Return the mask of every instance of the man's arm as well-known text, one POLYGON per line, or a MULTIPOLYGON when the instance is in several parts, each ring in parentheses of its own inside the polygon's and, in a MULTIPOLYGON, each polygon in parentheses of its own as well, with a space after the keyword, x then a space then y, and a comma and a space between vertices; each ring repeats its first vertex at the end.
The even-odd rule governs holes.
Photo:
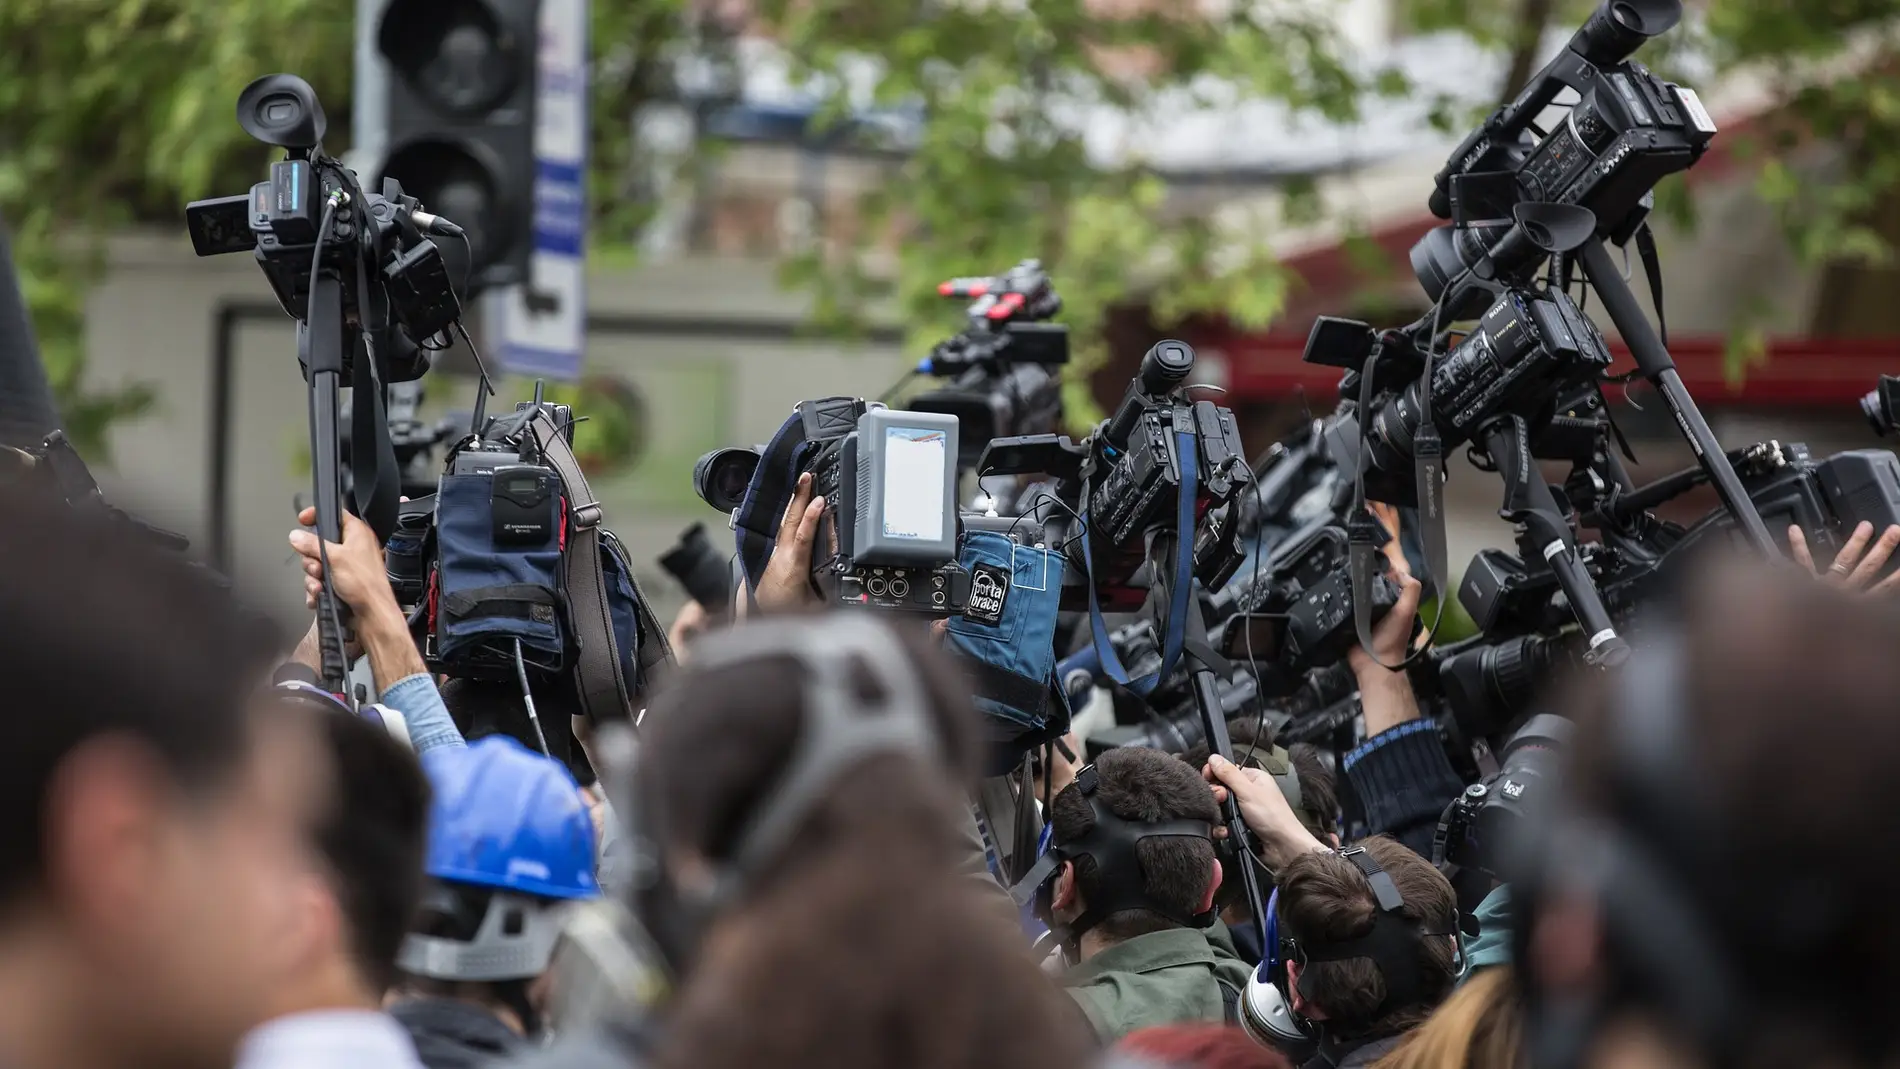
POLYGON ((1465 788, 1441 746, 1434 722, 1423 718, 1406 673, 1383 667, 1401 663, 1410 651, 1412 623, 1421 599, 1421 583, 1402 573, 1400 601, 1373 632, 1376 659, 1356 646, 1348 657, 1359 686, 1367 742, 1344 756, 1342 767, 1364 805, 1370 834, 1389 834, 1422 856, 1429 857, 1435 824, 1448 804, 1465 788))
MULTIPOLYGON (((362 520, 347 514, 343 517, 343 542, 320 547, 316 533, 303 529, 290 533, 291 546, 304 558, 306 601, 314 609, 322 586, 326 552, 335 593, 353 612, 356 637, 369 661, 380 701, 403 714, 415 752, 465 745, 413 640, 406 620, 389 584, 380 546, 373 532, 362 520)), ((314 626, 299 647, 297 659, 316 668, 320 659, 314 626)), ((315 523, 315 509, 304 509, 298 520, 308 526, 315 523)))

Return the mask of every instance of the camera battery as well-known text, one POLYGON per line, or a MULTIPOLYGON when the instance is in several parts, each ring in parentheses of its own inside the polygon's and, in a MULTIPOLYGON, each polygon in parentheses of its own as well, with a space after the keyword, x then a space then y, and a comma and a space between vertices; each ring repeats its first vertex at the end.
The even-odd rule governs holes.
POLYGON ((495 468, 492 476, 491 507, 494 543, 498 546, 546 545, 556 537, 557 511, 551 504, 559 495, 559 479, 552 470, 533 465, 517 464, 495 468))

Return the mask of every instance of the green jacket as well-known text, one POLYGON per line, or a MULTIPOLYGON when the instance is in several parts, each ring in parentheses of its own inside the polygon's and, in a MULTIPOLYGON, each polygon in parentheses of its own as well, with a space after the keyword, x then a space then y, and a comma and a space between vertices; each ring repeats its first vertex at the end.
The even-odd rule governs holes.
POLYGON ((1234 995, 1244 991, 1251 973, 1245 963, 1210 942, 1205 932, 1196 929, 1178 928, 1142 935, 1111 947, 1071 968, 1061 980, 1106 1045, 1129 1033, 1146 1027, 1189 1022, 1222 1022, 1228 1018, 1222 987, 1223 981, 1234 995))

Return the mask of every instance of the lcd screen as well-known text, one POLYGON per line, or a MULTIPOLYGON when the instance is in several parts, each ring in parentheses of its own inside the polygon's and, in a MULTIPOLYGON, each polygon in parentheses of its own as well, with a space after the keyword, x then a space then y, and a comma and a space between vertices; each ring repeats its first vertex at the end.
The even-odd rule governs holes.
POLYGON ((947 456, 947 436, 942 430, 890 427, 886 429, 882 529, 885 536, 895 538, 933 540, 943 537, 947 456))

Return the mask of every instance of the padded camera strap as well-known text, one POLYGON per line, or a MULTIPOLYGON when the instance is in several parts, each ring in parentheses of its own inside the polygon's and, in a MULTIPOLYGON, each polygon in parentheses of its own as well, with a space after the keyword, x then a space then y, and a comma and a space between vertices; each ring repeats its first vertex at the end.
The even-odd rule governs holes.
POLYGON ((1198 500, 1199 440, 1190 421, 1186 430, 1177 425, 1172 432, 1179 466, 1174 571, 1168 617, 1163 637, 1162 662, 1156 673, 1131 680, 1110 641, 1096 591, 1087 508, 1092 489, 1088 479, 1082 483, 1082 545, 1087 578, 1088 602, 1093 646, 1103 671, 1112 681, 1142 695, 1150 694, 1161 681, 1168 678, 1180 657, 1185 642, 1187 617, 1192 605, 1194 533, 1198 500))
POLYGON ((639 694, 643 680, 651 670, 671 658, 664 630, 654 617, 631 571, 627 577, 634 590, 640 635, 638 665, 641 677, 631 684, 625 678, 611 613, 607 580, 601 564, 602 511, 564 434, 543 409, 528 423, 543 458, 561 479, 568 497, 569 531, 562 564, 576 650, 574 676, 582 712, 591 722, 628 718, 634 714, 631 699, 639 694))

